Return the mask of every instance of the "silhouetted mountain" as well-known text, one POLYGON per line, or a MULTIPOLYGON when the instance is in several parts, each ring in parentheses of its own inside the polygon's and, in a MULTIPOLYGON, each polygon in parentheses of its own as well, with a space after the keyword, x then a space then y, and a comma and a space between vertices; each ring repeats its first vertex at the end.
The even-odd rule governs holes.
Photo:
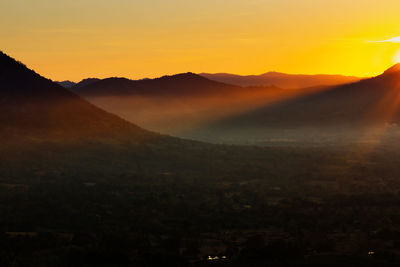
POLYGON ((82 96, 109 96, 144 95, 183 95, 202 94, 211 92, 215 93, 236 88, 233 86, 213 81, 192 73, 184 73, 171 76, 166 76, 154 79, 131 80, 124 78, 120 78, 114 77, 101 80, 95 79, 90 79, 84 80, 71 89, 82 96))
POLYGON ((268 86, 273 85, 282 88, 288 88, 292 89, 299 88, 303 88, 323 85, 328 86, 343 84, 359 81, 360 78, 351 76, 333 75, 300 75, 288 74, 276 72, 269 72, 264 74, 258 75, 252 75, 244 76, 225 73, 218 73, 214 74, 204 73, 200 74, 200 75, 209 79, 217 81, 231 84, 239 86, 268 86))
POLYGON ((311 94, 297 97, 262 107, 255 110, 231 117, 210 125, 207 130, 209 134, 213 133, 221 138, 225 138, 233 132, 237 138, 242 133, 242 137, 251 135, 260 138, 274 134, 275 138, 282 137, 291 131, 295 133, 290 136, 300 135, 299 130, 304 129, 311 129, 315 132, 324 131, 334 134, 344 129, 362 129, 372 127, 383 127, 387 125, 400 123, 400 64, 398 64, 376 77, 345 85, 332 87, 332 88, 311 94))
POLYGON ((56 81, 54 82, 60 85, 65 88, 71 88, 76 85, 76 83, 68 80, 64 81, 56 81))
POLYGON ((82 137, 87 138, 94 138, 102 136, 115 136, 127 134, 132 137, 137 136, 144 136, 151 135, 150 133, 113 115, 102 110, 82 99, 78 96, 59 85, 41 76, 5 54, 0 52, 0 126, 1 124, 0 132, 12 134, 32 135, 39 134, 53 137, 74 138, 82 137))

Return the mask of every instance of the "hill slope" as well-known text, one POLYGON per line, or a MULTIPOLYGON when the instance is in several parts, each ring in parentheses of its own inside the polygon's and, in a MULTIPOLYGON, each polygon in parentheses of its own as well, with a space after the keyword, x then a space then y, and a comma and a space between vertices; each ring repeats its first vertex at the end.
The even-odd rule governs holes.
POLYGON ((77 138, 91 138, 103 136, 114 136, 126 134, 139 137, 152 136, 153 134, 142 129, 98 108, 82 99, 78 96, 57 84, 49 80, 44 78, 8 56, 0 52, 0 126, 1 124, 0 132, 4 133, 21 134, 38 134, 50 137, 77 138))

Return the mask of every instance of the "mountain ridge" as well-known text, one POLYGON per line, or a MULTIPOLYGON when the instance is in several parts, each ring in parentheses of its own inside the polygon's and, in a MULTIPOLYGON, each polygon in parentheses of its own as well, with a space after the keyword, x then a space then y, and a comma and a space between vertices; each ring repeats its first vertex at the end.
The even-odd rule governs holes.
POLYGON ((272 71, 257 75, 240 75, 225 73, 200 73, 200 75, 209 79, 239 86, 267 86, 274 85, 281 88, 292 89, 296 89, 317 86, 332 86, 361 80, 362 78, 351 76, 338 75, 320 74, 313 75, 301 74, 290 74, 272 71))
POLYGON ((173 94, 177 95, 199 93, 204 93, 203 89, 207 88, 207 90, 227 90, 235 88, 235 86, 210 80, 194 73, 189 72, 187 73, 183 73, 172 75, 168 75, 153 79, 132 80, 121 77, 112 77, 94 81, 94 82, 81 86, 78 84, 70 89, 80 95, 85 96, 129 95, 140 94, 140 95, 157 94, 165 94, 169 95, 173 94))

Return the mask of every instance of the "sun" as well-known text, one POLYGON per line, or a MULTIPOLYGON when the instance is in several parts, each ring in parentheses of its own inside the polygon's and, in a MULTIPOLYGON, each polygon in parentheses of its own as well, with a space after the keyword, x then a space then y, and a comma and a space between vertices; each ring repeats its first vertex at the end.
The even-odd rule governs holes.
POLYGON ((393 58, 393 63, 398 64, 396 63, 400 63, 400 49, 398 49, 395 54, 393 58))

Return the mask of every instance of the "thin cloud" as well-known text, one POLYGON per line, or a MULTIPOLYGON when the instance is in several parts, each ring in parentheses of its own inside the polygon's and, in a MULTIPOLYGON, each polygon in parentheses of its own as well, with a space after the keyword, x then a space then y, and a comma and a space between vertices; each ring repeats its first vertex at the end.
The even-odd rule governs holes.
POLYGON ((394 37, 386 40, 372 41, 369 42, 380 43, 400 43, 400 36, 396 36, 398 37, 394 37))

